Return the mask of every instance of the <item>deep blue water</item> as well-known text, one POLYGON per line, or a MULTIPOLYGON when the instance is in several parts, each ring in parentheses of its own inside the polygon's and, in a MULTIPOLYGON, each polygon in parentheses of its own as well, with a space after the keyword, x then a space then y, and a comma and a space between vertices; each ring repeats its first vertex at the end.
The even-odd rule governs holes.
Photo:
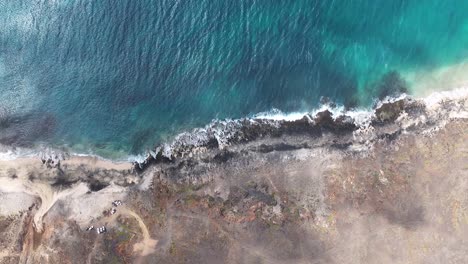
POLYGON ((55 145, 65 145, 80 151, 91 151, 106 156, 114 156, 120 153, 137 153, 183 130, 203 125, 215 118, 237 118, 274 108, 289 111, 309 110, 316 107, 321 96, 327 96, 340 103, 367 105, 382 91, 379 81, 385 74, 395 71, 403 76, 408 71, 430 69, 462 61, 468 56, 468 2, 452 0, 418 0, 320 1, 308 0, 288 1, 246 0, 226 1, 204 0, 0 0, 0 143, 19 146, 43 143, 55 145))

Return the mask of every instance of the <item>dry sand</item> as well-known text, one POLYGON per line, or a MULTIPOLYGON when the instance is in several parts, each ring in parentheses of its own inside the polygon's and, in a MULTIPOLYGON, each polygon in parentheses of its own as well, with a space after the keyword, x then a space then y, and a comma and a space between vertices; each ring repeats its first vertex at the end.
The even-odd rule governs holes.
MULTIPOLYGON (((40 205, 34 215, 34 222, 37 231, 42 231, 43 227, 43 218, 56 203, 60 201, 68 205, 74 217, 78 223, 85 225, 94 218, 98 217, 110 204, 114 199, 121 199, 125 196, 123 187, 111 185, 104 190, 98 193, 90 193, 88 187, 84 182, 74 184, 68 188, 62 187, 57 188, 50 185, 47 181, 47 175, 51 174, 51 169, 46 167, 39 158, 20 158, 15 160, 0 161, 0 214, 5 216, 15 214, 28 209, 35 203, 40 205), (32 180, 30 178, 32 174, 41 175, 45 175, 46 181, 32 180)), ((97 169, 127 171, 131 169, 131 163, 116 163, 92 157, 72 157, 61 162, 61 166, 66 167, 71 170, 83 165, 91 169, 97 169)))

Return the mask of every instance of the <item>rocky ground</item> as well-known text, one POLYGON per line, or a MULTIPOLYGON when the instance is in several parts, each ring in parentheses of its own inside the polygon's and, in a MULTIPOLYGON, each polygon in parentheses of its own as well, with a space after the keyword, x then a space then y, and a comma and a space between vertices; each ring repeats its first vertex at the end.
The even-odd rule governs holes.
POLYGON ((169 150, 165 146, 155 149, 144 163, 114 165, 91 159, 66 158, 59 163, 46 160, 10 161, 0 162, 0 227, 0 263, 467 263, 468 234, 468 119, 464 116, 468 107, 466 100, 444 100, 432 108, 419 101, 403 99, 380 105, 366 124, 356 125, 350 116, 337 117, 326 111, 291 122, 246 121, 219 140, 219 134, 207 131, 203 140, 181 140, 169 150), (88 225, 107 226, 107 233, 101 234, 85 230, 88 225), (116 207, 117 213, 110 215, 111 201, 121 199, 124 204, 116 207))

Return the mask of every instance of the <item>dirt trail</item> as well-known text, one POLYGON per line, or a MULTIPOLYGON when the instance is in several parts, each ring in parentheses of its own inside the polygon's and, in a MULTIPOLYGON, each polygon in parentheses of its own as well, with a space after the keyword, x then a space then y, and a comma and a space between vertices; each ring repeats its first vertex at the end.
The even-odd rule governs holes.
POLYGON ((58 200, 65 199, 69 196, 78 197, 85 194, 89 189, 86 184, 82 183, 78 184, 71 188, 61 191, 54 191, 51 186, 43 183, 33 184, 32 187, 31 194, 34 194, 40 197, 41 201, 41 205, 38 210, 34 216, 34 221, 37 232, 42 232, 43 228, 43 218, 45 215, 53 206, 58 200))
POLYGON ((82 183, 76 185, 71 188, 62 191, 53 189, 49 184, 38 182, 29 181, 24 179, 13 179, 5 177, 0 177, 0 192, 5 193, 23 193, 37 197, 41 200, 41 204, 34 216, 34 224, 37 232, 42 232, 43 228, 43 218, 58 200, 64 199, 68 196, 74 196, 76 197, 85 194, 89 190, 86 184, 82 183))
POLYGON ((1 250, 0 253, 0 263, 2 259, 8 257, 18 256, 18 254, 16 253, 12 253, 8 250, 1 250))
MULTIPOLYGON (((143 220, 139 215, 128 208, 124 205, 117 207, 117 212, 113 215, 104 218, 92 224, 96 227, 105 226, 109 227, 111 225, 116 222, 119 216, 128 216, 133 218, 137 221, 142 233, 143 239, 139 242, 135 244, 133 249, 136 254, 141 257, 134 263, 142 263, 145 256, 155 252, 155 250, 158 240, 152 239, 150 235, 147 227, 143 220)), ((95 240, 94 244, 93 249, 87 257, 87 263, 92 263, 92 259, 98 240, 95 240)))
POLYGON ((120 210, 120 214, 123 215, 127 215, 131 216, 136 219, 142 232, 143 238, 144 239, 140 242, 135 244, 134 247, 134 252, 140 252, 141 257, 142 256, 146 256, 154 252, 158 241, 151 238, 147 227, 139 215, 125 207, 121 207, 120 210))

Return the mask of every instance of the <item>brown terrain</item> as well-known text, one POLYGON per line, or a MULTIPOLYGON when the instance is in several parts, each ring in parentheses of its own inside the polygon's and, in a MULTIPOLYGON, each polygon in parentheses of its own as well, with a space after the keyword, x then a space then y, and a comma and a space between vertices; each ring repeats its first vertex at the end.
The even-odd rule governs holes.
POLYGON ((276 134, 256 127, 255 132, 243 130, 246 141, 233 143, 227 148, 194 147, 164 159, 156 155, 143 165, 117 164, 92 158, 68 157, 54 164, 35 158, 0 162, 0 263, 468 263, 468 120, 466 116, 467 101, 442 101, 436 110, 422 107, 420 103, 402 100, 380 106, 368 127, 353 127, 330 121, 330 113, 320 113, 315 117, 279 125, 288 132, 276 134), (111 201, 122 200, 115 214, 110 215, 111 201), (106 226, 107 233, 97 234, 96 227, 106 226), (316 134, 316 124, 320 124, 320 134, 316 134), (85 231, 90 224, 96 229, 85 231))

